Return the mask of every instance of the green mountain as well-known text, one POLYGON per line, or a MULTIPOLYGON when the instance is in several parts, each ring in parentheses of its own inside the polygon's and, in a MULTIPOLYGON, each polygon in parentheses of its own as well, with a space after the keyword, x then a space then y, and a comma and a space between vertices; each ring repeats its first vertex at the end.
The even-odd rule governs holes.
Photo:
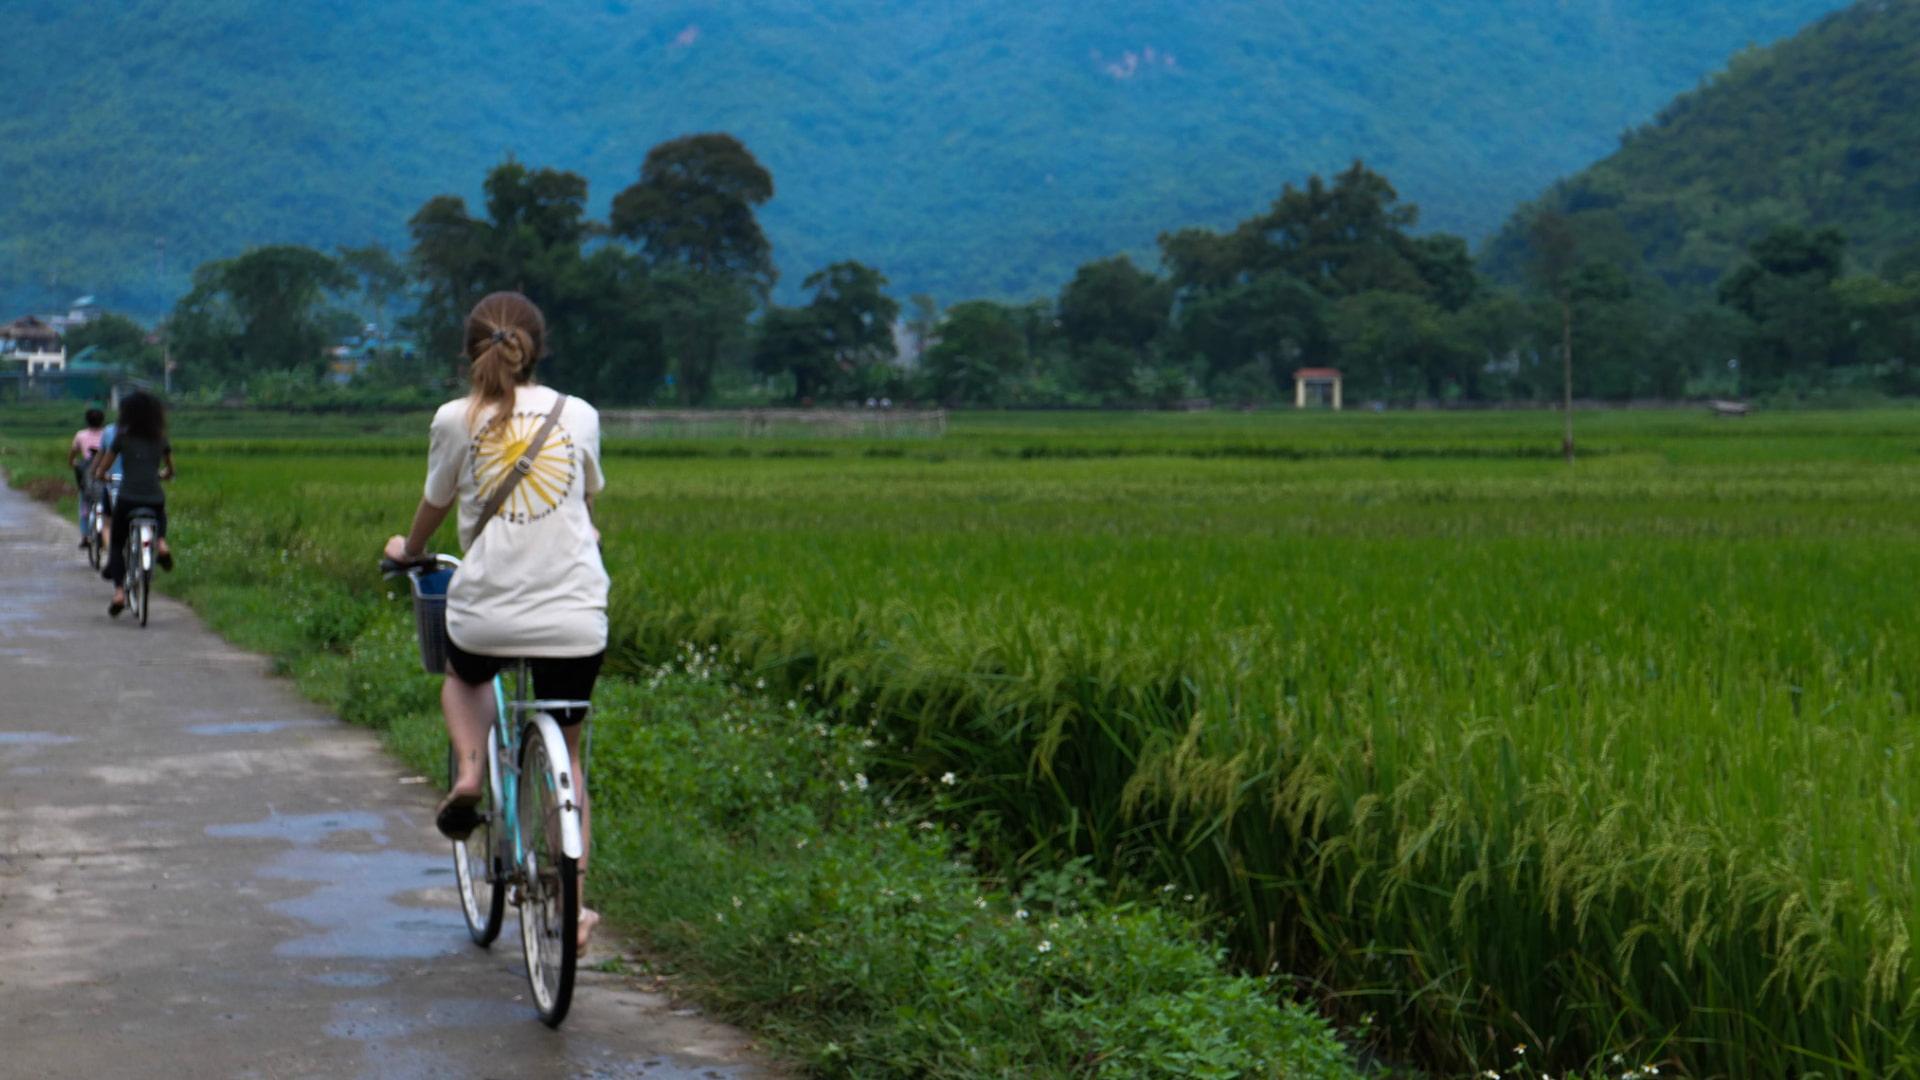
POLYGON ((1775 47, 1743 51, 1712 81, 1674 101, 1604 160, 1553 187, 1514 217, 1483 254, 1483 263, 1496 277, 1515 281, 1524 274, 1528 251, 1525 223, 1541 208, 1569 214, 1588 253, 1653 273, 1680 287, 1709 285, 1746 257, 1747 245, 1780 223, 1838 227, 1845 233, 1856 268, 1877 269, 1885 258, 1920 240, 1920 36, 1920 0, 1868 0, 1825 18, 1775 47))
POLYGON ((404 222, 426 198, 444 191, 476 196, 485 170, 508 154, 588 176, 597 208, 633 179, 649 146, 687 131, 724 130, 740 136, 772 170, 779 189, 764 218, 788 283, 838 258, 882 266, 900 294, 1019 297, 1057 288, 1080 262, 1122 250, 1147 251, 1160 231, 1191 224, 1226 225, 1262 208, 1285 182, 1365 158, 1425 209, 1424 226, 1479 236, 1496 227, 1516 202, 1606 151, 1615 137, 1750 40, 1775 40, 1836 6, 1836 0, 1291 0, 907 3, 903 0, 492 0, 339 0, 323 5, 240 0, 14 0, 0 93, 0 311, 46 304, 86 291, 135 310, 159 311, 184 289, 191 266, 259 243, 404 244, 404 222))

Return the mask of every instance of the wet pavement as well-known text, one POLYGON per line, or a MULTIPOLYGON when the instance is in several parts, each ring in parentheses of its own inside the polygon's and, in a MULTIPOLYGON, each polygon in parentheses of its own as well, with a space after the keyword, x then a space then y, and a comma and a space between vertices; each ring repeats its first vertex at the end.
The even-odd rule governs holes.
POLYGON ((0 484, 0 1078, 125 1078, 674 1080, 760 1077, 742 1034, 616 976, 584 972, 565 1028, 546 1030, 528 1002, 513 916, 490 952, 471 946, 455 904, 449 848, 431 828, 433 791, 387 757, 372 734, 341 724, 268 675, 263 659, 228 647, 181 605, 156 595, 149 629, 105 615, 109 592, 74 546, 73 526, 0 484))

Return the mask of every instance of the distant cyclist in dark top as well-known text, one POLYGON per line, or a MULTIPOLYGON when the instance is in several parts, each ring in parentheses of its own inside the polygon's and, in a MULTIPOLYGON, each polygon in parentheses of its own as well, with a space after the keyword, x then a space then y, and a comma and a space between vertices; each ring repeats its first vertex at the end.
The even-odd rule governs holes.
POLYGON ((78 519, 82 534, 79 546, 83 548, 88 546, 86 535, 88 517, 91 509, 88 496, 94 482, 91 476, 91 461, 102 448, 105 423, 104 410, 97 408, 88 408, 85 413, 85 427, 76 432, 70 447, 69 466, 73 470, 80 497, 78 519))
MULTIPOLYGON (((160 482, 174 477, 174 467, 167 435, 164 407, 158 398, 139 390, 122 400, 114 441, 94 459, 94 475, 103 479, 117 462, 122 466, 121 490, 112 508, 111 537, 124 537, 132 510, 144 507, 155 511, 158 541, 156 561, 163 570, 172 570, 173 560, 167 540, 166 496, 160 482)), ((113 545, 103 575, 116 586, 108 614, 117 617, 126 606, 126 560, 122 545, 113 545)))

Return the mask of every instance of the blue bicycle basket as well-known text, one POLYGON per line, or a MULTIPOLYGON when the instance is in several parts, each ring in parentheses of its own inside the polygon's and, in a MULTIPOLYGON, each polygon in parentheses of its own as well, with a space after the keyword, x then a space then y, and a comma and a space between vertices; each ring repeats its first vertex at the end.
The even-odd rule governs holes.
POLYGON ((446 626, 446 594, 453 574, 453 570, 440 570, 413 578, 414 605, 421 660, 426 673, 438 675, 446 672, 448 641, 446 626))

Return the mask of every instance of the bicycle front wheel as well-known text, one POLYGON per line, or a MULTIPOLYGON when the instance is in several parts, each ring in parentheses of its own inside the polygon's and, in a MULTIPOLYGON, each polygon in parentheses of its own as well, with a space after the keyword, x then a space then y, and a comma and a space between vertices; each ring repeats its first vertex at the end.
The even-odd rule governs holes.
POLYGON ((578 957, 579 884, 576 860, 564 854, 561 837, 562 814, 572 813, 572 786, 557 764, 565 759, 564 745, 554 753, 540 727, 529 723, 525 731, 516 793, 520 838, 520 867, 524 877, 519 915, 529 984, 543 1024, 557 1028, 564 1019, 570 1005, 578 957))
MULTIPOLYGON (((490 781, 483 786, 482 802, 476 807, 482 821, 465 841, 452 841, 452 851, 462 909, 472 940, 481 947, 488 947, 497 937, 504 921, 505 890, 494 862, 496 802, 490 781)), ((448 782, 450 789, 457 774, 455 753, 450 746, 448 760, 448 782)))

